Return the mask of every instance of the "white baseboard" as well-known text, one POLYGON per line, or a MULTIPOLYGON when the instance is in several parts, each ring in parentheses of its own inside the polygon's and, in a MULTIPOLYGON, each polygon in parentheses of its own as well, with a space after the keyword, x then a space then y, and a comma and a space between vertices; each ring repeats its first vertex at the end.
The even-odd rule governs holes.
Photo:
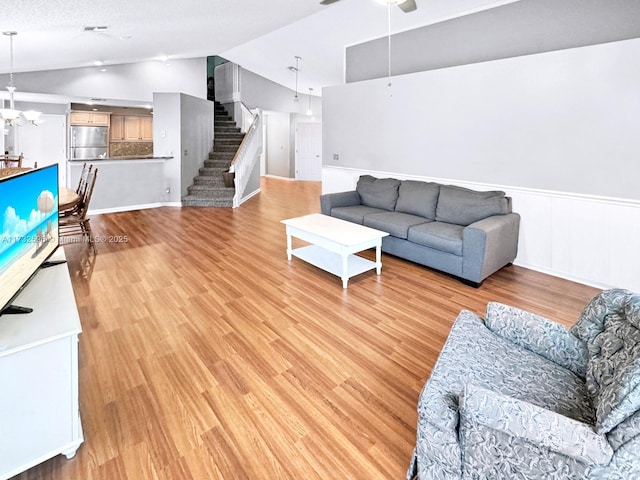
POLYGON ((239 200, 237 205, 234 205, 234 208, 239 206, 254 196, 261 192, 261 190, 259 187, 258 189, 252 192, 241 199, 239 200))
POLYGON ((292 181, 296 181, 296 178, 277 176, 278 175, 265 174, 267 175, 263 175, 268 178, 272 178, 281 180, 292 181))
POLYGON ((127 206, 115 207, 103 209, 91 209, 88 211, 88 215, 96 215, 129 211, 147 209, 163 207, 182 207, 181 202, 158 202, 156 203, 144 204, 127 206))

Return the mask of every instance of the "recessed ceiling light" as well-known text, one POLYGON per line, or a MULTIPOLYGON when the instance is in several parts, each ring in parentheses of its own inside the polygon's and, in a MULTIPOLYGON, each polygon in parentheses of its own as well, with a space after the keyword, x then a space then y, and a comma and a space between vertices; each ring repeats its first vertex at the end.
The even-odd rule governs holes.
POLYGON ((97 60, 92 63, 96 66, 101 66, 105 63, 103 61, 97 60))
POLYGON ((162 56, 160 56, 159 59, 160 61, 164 62, 168 61, 169 57, 170 56, 164 55, 162 56))
POLYGON ((108 70, 106 68, 102 68, 101 70, 100 68, 100 72, 105 72, 108 70))
POLYGON ((405 2, 407 0, 378 0, 378 3, 380 3, 384 5, 390 5, 394 6, 395 5, 399 5, 405 2))
POLYGON ((110 28, 107 26, 82 26, 81 30, 84 32, 104 32, 108 30, 110 28))

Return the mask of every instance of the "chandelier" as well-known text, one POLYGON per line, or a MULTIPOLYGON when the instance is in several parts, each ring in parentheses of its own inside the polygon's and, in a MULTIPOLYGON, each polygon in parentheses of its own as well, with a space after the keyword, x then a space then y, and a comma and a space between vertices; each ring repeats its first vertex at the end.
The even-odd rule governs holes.
POLYGON ((32 110, 26 111, 20 111, 15 109, 14 97, 14 93, 16 89, 13 82, 13 37, 18 33, 14 31, 4 31, 3 35, 8 36, 10 41, 10 61, 9 84, 6 88, 9 93, 9 108, 4 108, 0 109, 0 115, 4 121, 5 126, 9 126, 20 125, 21 116, 34 126, 42 113, 32 110))

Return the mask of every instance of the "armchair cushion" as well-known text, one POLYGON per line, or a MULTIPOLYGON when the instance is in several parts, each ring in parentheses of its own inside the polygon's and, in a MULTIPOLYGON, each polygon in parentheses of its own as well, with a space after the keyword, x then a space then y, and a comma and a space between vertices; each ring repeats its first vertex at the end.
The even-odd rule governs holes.
POLYGON ((608 290, 592 300, 570 332, 555 326, 549 320, 498 304, 487 306, 487 321, 464 309, 458 316, 419 399, 416 447, 407 476, 408 480, 467 479, 623 480, 640 478, 640 409, 636 404, 639 380, 637 348, 640 317, 640 296, 621 290, 608 290), (584 347, 588 356, 585 378, 576 374, 573 369, 584 369, 584 347), (549 337, 542 340, 531 339, 537 336, 549 337), (564 345, 569 353, 561 351, 564 345))
POLYGON ((491 332, 480 317, 469 311, 463 310, 456 320, 431 375, 420 396, 418 403, 418 423, 416 449, 417 469, 420 480, 447 478, 454 478, 462 472, 458 432, 458 400, 466 385, 471 384, 492 389, 497 392, 535 404, 543 408, 588 424, 594 423, 593 412, 584 380, 568 370, 491 332))
POLYGON ((588 354, 586 344, 575 336, 565 326, 529 312, 510 306, 495 302, 489 302, 486 311, 485 323, 490 330, 504 338, 565 368, 584 378, 587 370, 588 354))
MULTIPOLYGON (((582 464, 582 469, 608 464, 613 454, 613 450, 603 435, 596 434, 590 426, 524 401, 496 393, 490 390, 467 384, 461 402, 461 440, 463 455, 466 465, 471 460, 491 464, 481 466, 481 471, 498 467, 495 452, 507 448, 511 450, 513 458, 509 458, 509 462, 519 462, 517 450, 513 450, 513 443, 518 442, 527 450, 526 461, 530 463, 526 468, 536 471, 554 472, 556 464, 548 462, 552 457, 549 453, 562 455, 582 464)), ((477 465, 471 468, 465 465, 465 472, 477 470, 477 465)), ((483 478, 496 478, 490 474, 483 478)))
MULTIPOLYGON (((598 433, 607 433, 640 410, 640 295, 621 289, 612 289, 604 292, 597 296, 589 303, 572 329, 572 333, 586 342, 589 353, 589 360, 586 378, 588 390, 593 397, 596 410, 596 427, 598 433)), ((640 435, 640 430, 636 430, 636 435, 640 435)))

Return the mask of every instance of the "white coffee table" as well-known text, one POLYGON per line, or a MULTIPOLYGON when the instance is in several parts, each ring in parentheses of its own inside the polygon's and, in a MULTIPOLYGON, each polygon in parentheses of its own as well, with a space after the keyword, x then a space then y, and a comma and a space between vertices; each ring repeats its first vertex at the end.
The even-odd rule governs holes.
POLYGON ((381 248, 382 240, 388 233, 332 217, 320 214, 312 214, 304 216, 280 221, 286 225, 287 245, 287 257, 289 261, 295 256, 342 279, 343 288, 347 288, 349 278, 375 268, 379 276, 381 272, 381 248), (354 254, 370 248, 376 248, 376 262, 366 259, 354 254), (310 245, 294 249, 292 247, 292 236, 310 243, 310 245))

